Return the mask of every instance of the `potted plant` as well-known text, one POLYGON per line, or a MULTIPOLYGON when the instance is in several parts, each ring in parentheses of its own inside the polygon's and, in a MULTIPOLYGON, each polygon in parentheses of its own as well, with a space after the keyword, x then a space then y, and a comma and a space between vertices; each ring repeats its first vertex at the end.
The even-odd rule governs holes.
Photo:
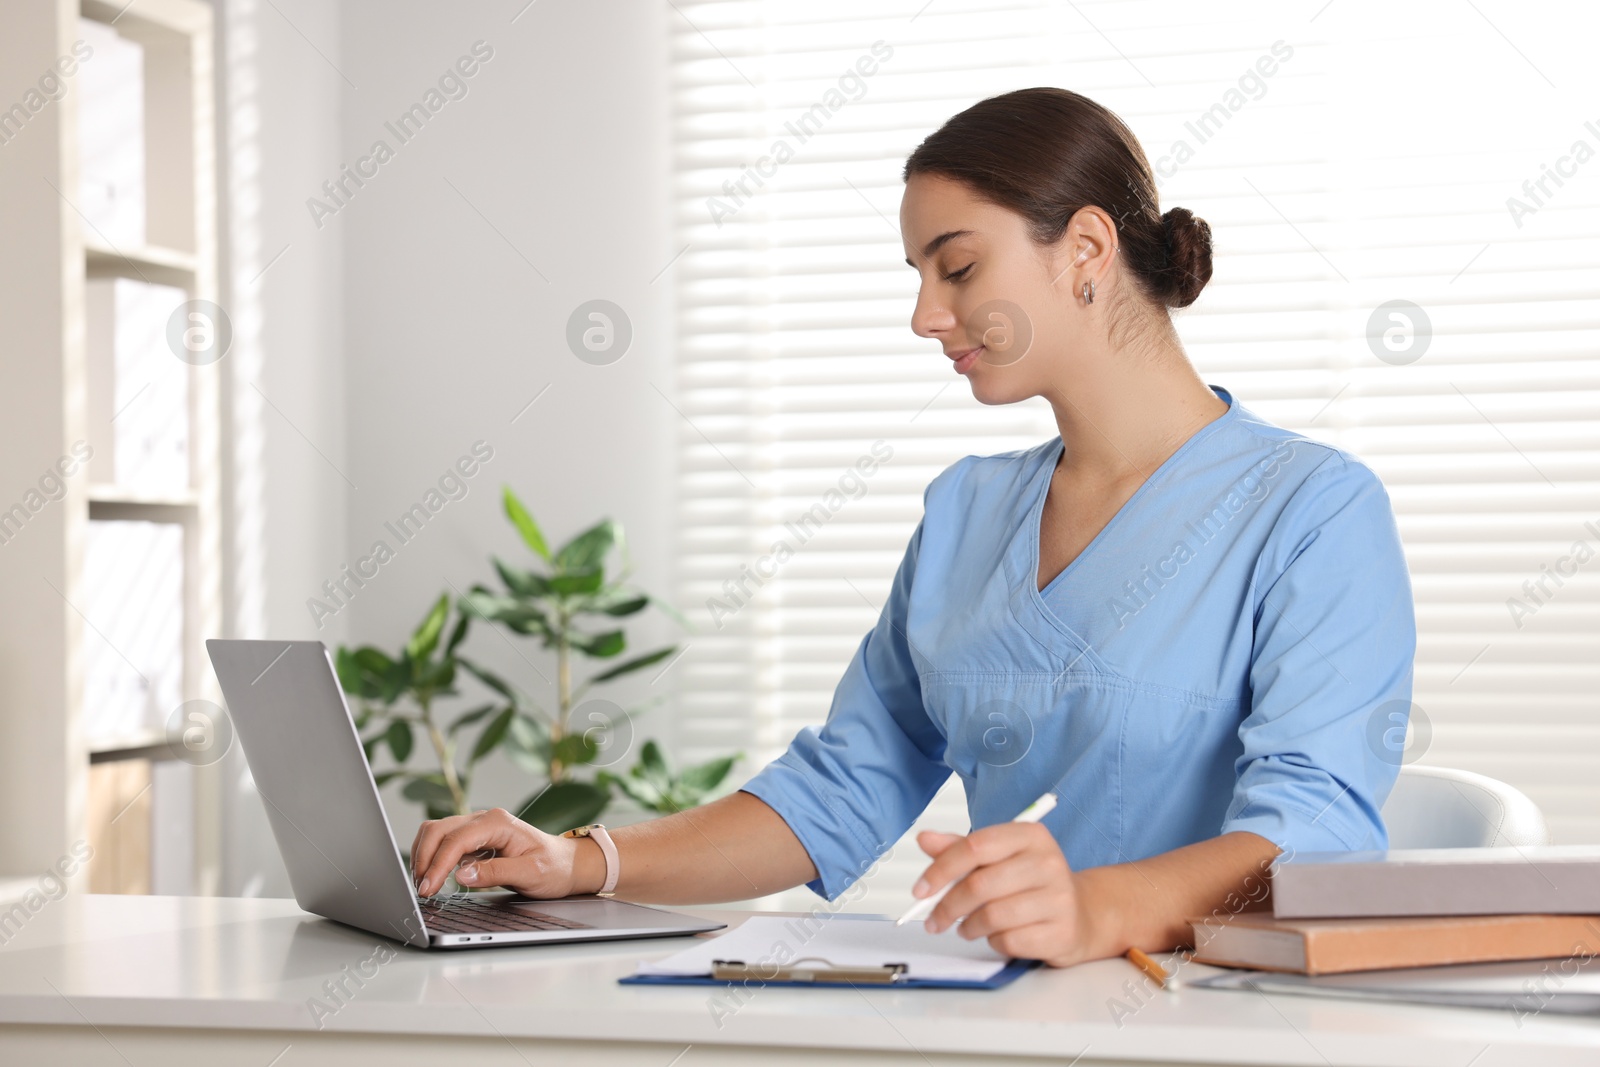
POLYGON ((724 780, 739 756, 726 756, 674 773, 655 741, 643 742, 634 765, 624 775, 594 766, 598 760, 612 765, 628 753, 615 749, 622 731, 631 739, 632 716, 659 702, 660 697, 627 711, 601 701, 615 712, 587 725, 573 721, 593 688, 664 661, 679 650, 673 644, 625 659, 626 634, 617 622, 655 604, 686 625, 670 606, 626 584, 631 571, 621 526, 606 518, 552 551, 535 520, 508 486, 502 494, 505 513, 535 557, 535 570, 491 558, 504 591, 476 584, 452 608, 448 595, 440 595, 398 656, 369 646, 338 649, 336 664, 343 687, 361 703, 357 721, 370 760, 380 745, 387 746, 398 767, 375 776, 379 786, 403 778, 402 796, 422 804, 428 819, 470 813, 469 788, 479 762, 497 750, 544 783, 512 811, 547 832, 558 832, 595 820, 619 793, 646 810, 668 813, 697 805, 724 780), (555 707, 543 709, 520 687, 457 653, 473 619, 486 620, 538 641, 555 659, 555 707), (461 670, 471 674, 498 698, 443 722, 436 718, 436 700, 453 695, 461 670), (435 759, 428 770, 409 766, 420 731, 435 759), (616 662, 580 679, 574 676, 583 659, 616 662), (619 573, 608 575, 607 561, 615 549, 624 557, 619 573))
POLYGON ((374 776, 379 788, 395 779, 404 779, 403 796, 424 804, 429 819, 469 812, 467 793, 474 765, 502 742, 491 737, 486 726, 472 746, 465 767, 457 763, 458 737, 462 729, 486 718, 496 707, 491 703, 459 715, 446 725, 435 719, 435 700, 458 693, 453 686, 463 662, 455 653, 468 632, 469 616, 461 614, 441 647, 440 639, 452 611, 449 596, 441 594, 398 655, 393 656, 370 645, 354 649, 341 646, 335 656, 336 669, 344 691, 359 701, 356 727, 365 734, 362 742, 370 762, 379 744, 387 746, 399 767, 374 776), (417 770, 407 765, 415 749, 417 732, 425 737, 435 757, 433 770, 417 770))

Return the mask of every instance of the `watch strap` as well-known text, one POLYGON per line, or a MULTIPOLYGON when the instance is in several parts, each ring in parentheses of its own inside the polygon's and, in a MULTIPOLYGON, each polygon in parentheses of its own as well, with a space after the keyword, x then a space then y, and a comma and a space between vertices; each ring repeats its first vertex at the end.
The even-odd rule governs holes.
POLYGON ((597 891, 596 895, 607 898, 612 897, 620 875, 620 860, 615 844, 603 824, 596 823, 575 828, 567 832, 564 836, 575 837, 589 837, 599 846, 605 863, 605 875, 602 887, 597 891))

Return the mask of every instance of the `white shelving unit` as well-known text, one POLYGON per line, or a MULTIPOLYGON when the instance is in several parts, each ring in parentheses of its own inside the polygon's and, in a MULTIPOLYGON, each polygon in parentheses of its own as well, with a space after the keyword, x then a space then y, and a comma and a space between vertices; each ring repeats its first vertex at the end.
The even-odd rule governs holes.
POLYGON ((187 415, 188 485, 153 488, 92 482, 90 462, 76 465, 61 494, 30 494, 60 459, 92 447, 97 471, 114 449, 112 428, 88 399, 105 385, 88 358, 90 280, 119 278, 181 289, 186 299, 217 300, 218 271, 212 7, 197 0, 141 0, 135 5, 89 0, 57 0, 9 10, 0 43, 0 85, 55 84, 63 90, 22 100, 27 120, 0 127, 0 197, 7 239, 0 257, 0 511, 12 516, 9 526, 0 518, 0 599, 10 617, 0 631, 0 827, 0 885, 27 886, 82 839, 110 857, 142 833, 148 843, 150 794, 165 813, 186 821, 191 857, 182 891, 214 892, 218 863, 216 768, 161 763, 168 752, 163 731, 153 722, 121 736, 90 736, 86 711, 85 665, 110 644, 88 608, 96 599, 83 567, 92 521, 169 524, 182 530, 181 663, 174 664, 182 700, 221 701, 205 659, 203 640, 221 632, 219 368, 179 361, 164 370, 183 384, 187 415), (134 246, 110 238, 80 206, 79 87, 95 56, 83 57, 81 17, 106 26, 143 51, 142 137, 144 241, 134 246), (150 774, 152 785, 114 819, 91 809, 90 763, 150 774))

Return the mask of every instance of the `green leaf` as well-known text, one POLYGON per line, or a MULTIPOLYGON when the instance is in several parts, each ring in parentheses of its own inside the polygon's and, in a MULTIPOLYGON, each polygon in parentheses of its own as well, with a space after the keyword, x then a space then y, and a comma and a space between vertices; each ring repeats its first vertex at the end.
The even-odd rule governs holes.
POLYGON ((615 630, 593 635, 575 633, 569 636, 572 645, 591 656, 600 658, 618 655, 625 647, 625 637, 623 631, 615 630))
POLYGON ((548 581, 542 576, 529 571, 509 566, 496 557, 491 557, 493 564, 507 588, 514 594, 524 597, 536 597, 548 595, 550 590, 548 581))
POLYGON ((678 646, 669 646, 664 648, 627 660, 594 676, 589 680, 589 684, 607 681, 661 661, 676 651, 678 646))
POLYGON ((445 651, 445 657, 453 656, 455 650, 466 636, 469 628, 470 618, 467 614, 462 613, 446 644, 445 651))
POLYGON ((376 747, 383 740, 384 734, 379 734, 363 740, 362 745, 369 767, 373 758, 376 747))
POLYGON ((441 774, 413 775, 401 791, 405 798, 426 804, 432 810, 435 806, 444 808, 448 814, 454 814, 454 799, 441 774))
POLYGON ((363 704, 360 710, 354 717, 354 723, 358 732, 365 729, 372 717, 373 713, 371 709, 363 704))
POLYGON ((448 691, 454 680, 458 661, 450 658, 442 658, 423 671, 416 681, 417 688, 427 690, 436 695, 444 691, 448 691))
POLYGON ((632 565, 628 544, 623 528, 620 523, 614 523, 615 545, 620 552, 622 559, 622 574, 631 573, 632 565))
POLYGON ((546 638, 546 645, 553 639, 554 631, 547 619, 541 612, 530 609, 516 613, 507 615, 499 620, 510 629, 519 634, 527 636, 541 636, 546 638))
POLYGON ((677 777, 677 784, 681 791, 693 796, 696 803, 707 793, 716 788, 726 777, 742 754, 736 754, 732 756, 718 758, 684 770, 677 777))
POLYGON ((497 709, 497 704, 487 704, 462 714, 449 724, 446 731, 447 735, 452 735, 462 728, 478 721, 497 709))
POLYGON ((392 661, 386 673, 381 676, 377 698, 386 705, 393 704, 412 684, 412 662, 403 656, 400 661, 392 661))
POLYGON ((606 555, 616 540, 616 525, 609 519, 603 519, 593 527, 575 536, 557 552, 554 562, 559 569, 566 572, 581 571, 601 568, 606 555))
POLYGON ((686 630, 693 631, 693 627, 687 618, 667 601, 657 597, 651 597, 651 602, 677 622, 686 630))
POLYGON ((383 736, 398 763, 404 763, 412 752, 414 740, 410 725, 406 720, 394 719, 383 736))
POLYGON ((462 610, 487 620, 500 622, 522 634, 539 633, 548 633, 551 629, 548 619, 537 603, 513 597, 496 595, 480 587, 475 587, 462 599, 462 610))
POLYGON ((605 614, 615 617, 621 617, 631 615, 643 610, 651 602, 647 596, 640 595, 613 603, 601 609, 605 614))
POLYGON ((474 764, 490 753, 504 740, 510 723, 516 712, 514 707, 507 706, 493 719, 480 735, 469 757, 469 764, 474 764))
POLYGON ((366 676, 351 649, 341 645, 335 655, 336 672, 342 688, 346 693, 362 697, 369 697, 376 694, 364 692, 366 676))
POLYGON ((492 611, 502 602, 511 603, 510 598, 501 596, 492 592, 481 585, 474 585, 469 591, 458 599, 458 609, 462 614, 487 621, 492 621, 492 611))
POLYGON ((594 593, 603 586, 603 571, 597 567, 592 569, 578 570, 556 575, 549 579, 550 591, 557 595, 565 596, 594 593))
POLYGON ((552 561, 551 553, 539 528, 531 515, 508 486, 503 486, 503 499, 505 512, 517 529, 525 543, 538 555, 547 561, 552 561))
POLYGON ((413 633, 406 650, 412 661, 425 661, 436 648, 449 612, 449 594, 441 594, 422 622, 413 633))
POLYGON ((390 673, 394 668, 396 662, 378 649, 370 646, 365 646, 353 652, 353 659, 360 668, 380 677, 390 673))
POLYGON ((612 775, 608 772, 601 772, 597 780, 603 784, 616 788, 644 810, 659 811, 662 806, 662 793, 655 786, 636 778, 612 775))
POLYGON ((374 778, 375 785, 380 789, 390 781, 407 773, 401 770, 392 770, 377 774, 374 778))
POLYGON ((639 760, 631 772, 659 786, 664 790, 670 786, 671 779, 666 763, 658 745, 654 740, 648 740, 642 747, 639 760))
POLYGON ((464 659, 457 661, 480 681, 487 686, 513 702, 517 702, 517 696, 509 684, 491 672, 464 659))
POLYGON ((528 715, 520 713, 512 719, 502 746, 507 757, 517 766, 530 774, 548 776, 551 748, 548 731, 544 723, 528 715))
POLYGON ((509 733, 513 739, 532 749, 547 748, 549 744, 549 731, 546 723, 533 716, 520 712, 513 721, 509 733))
POLYGON ((574 827, 592 822, 603 812, 611 798, 609 790, 589 782, 563 781, 550 786, 526 800, 515 813, 519 818, 548 833, 561 833, 574 827))
POLYGON ((644 609, 650 602, 650 598, 646 595, 629 591, 620 586, 601 591, 578 606, 577 611, 588 613, 602 613, 615 617, 621 617, 633 614, 644 609))
POLYGON ((553 747, 553 758, 568 766, 587 764, 599 754, 598 748, 591 739, 581 732, 563 736, 553 747))
POLYGON ((387 679, 398 672, 397 664, 378 649, 369 646, 353 650, 341 646, 335 656, 335 667, 343 689, 364 700, 377 700, 386 704, 393 702, 394 696, 389 694, 387 679))

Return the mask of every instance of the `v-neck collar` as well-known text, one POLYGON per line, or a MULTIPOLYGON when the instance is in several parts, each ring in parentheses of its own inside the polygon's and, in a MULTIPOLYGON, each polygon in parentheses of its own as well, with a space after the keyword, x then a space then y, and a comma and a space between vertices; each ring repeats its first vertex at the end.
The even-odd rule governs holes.
POLYGON ((1114 535, 1114 531, 1138 506, 1153 486, 1159 486, 1178 463, 1203 441, 1237 417, 1238 405, 1232 394, 1222 387, 1211 385, 1212 391, 1229 405, 1226 411, 1196 431, 1153 471, 1077 556, 1040 590, 1037 585, 1041 553, 1040 541, 1042 514, 1050 483, 1050 476, 1062 454, 1064 443, 1058 434, 1053 446, 1043 449, 1043 459, 1028 486, 1032 501, 1015 536, 1007 557, 1011 565, 1013 583, 1020 582, 1012 597, 1013 606, 1025 599, 1037 614, 1048 620, 1055 628, 1079 644, 1083 653, 1092 654, 1089 645, 1049 610, 1046 601, 1097 547, 1114 535))

